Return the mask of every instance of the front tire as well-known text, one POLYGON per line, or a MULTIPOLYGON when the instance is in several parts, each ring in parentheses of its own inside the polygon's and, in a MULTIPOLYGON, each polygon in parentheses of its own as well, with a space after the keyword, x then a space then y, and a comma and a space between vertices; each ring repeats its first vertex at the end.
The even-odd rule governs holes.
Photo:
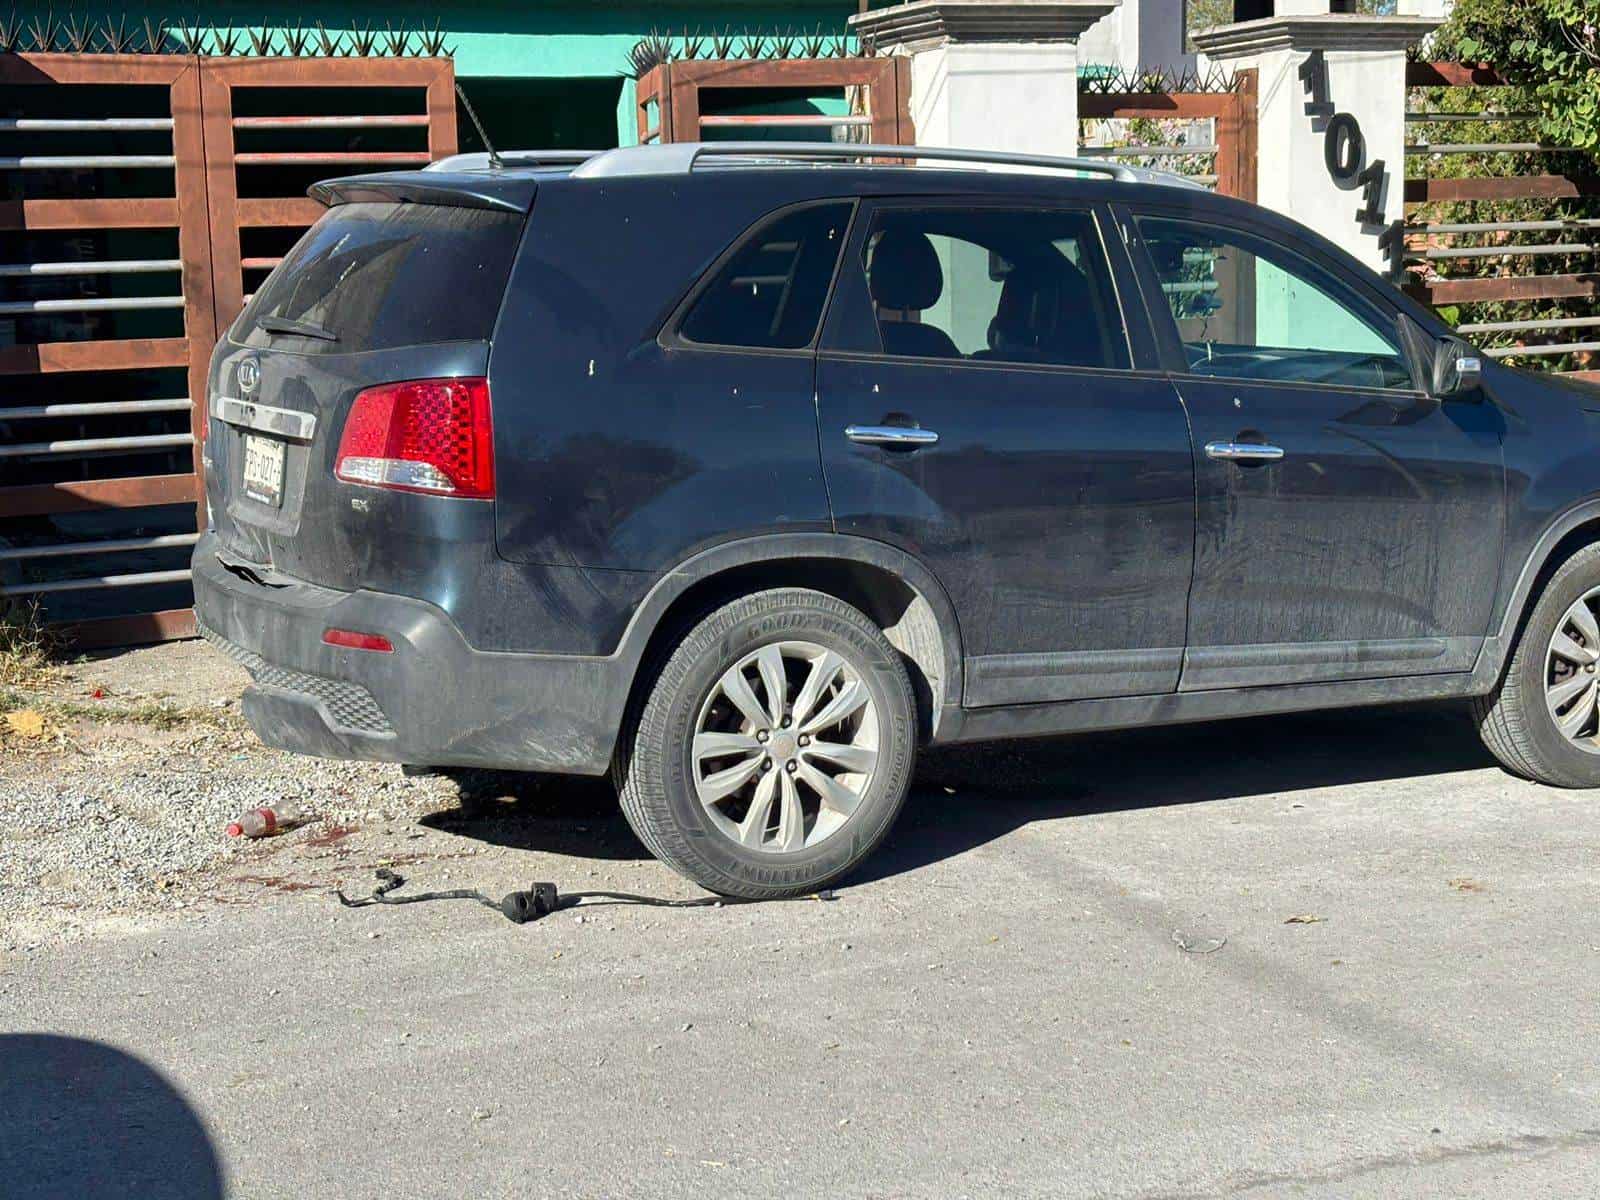
POLYGON ((760 899, 806 894, 837 880, 871 854, 890 828, 908 792, 914 764, 917 725, 914 695, 903 662, 879 629, 857 609, 823 592, 786 588, 755 593, 719 608, 694 627, 671 654, 621 737, 614 771, 623 814, 654 856, 714 893, 760 899))
POLYGON ((1600 545, 1591 545, 1577 552, 1550 577, 1524 628, 1496 691, 1474 702, 1474 709, 1485 746, 1514 774, 1556 787, 1600 788, 1600 545))

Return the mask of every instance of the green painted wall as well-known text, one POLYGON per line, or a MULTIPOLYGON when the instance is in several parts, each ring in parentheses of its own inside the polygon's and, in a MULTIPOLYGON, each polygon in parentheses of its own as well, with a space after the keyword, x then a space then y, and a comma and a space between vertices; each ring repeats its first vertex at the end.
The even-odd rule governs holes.
MULTIPOLYGON (((792 0, 787 4, 742 4, 721 0, 612 4, 599 0, 559 3, 493 0, 467 5, 449 5, 339 0, 310 9, 297 3, 225 1, 205 4, 137 0, 115 5, 102 2, 73 7, 74 18, 125 17, 129 28, 139 28, 146 19, 175 28, 201 20, 216 28, 281 28, 322 22, 331 33, 370 26, 381 31, 387 23, 419 30, 439 24, 448 32, 447 45, 454 47, 457 75, 472 96, 472 79, 616 80, 615 135, 622 145, 635 141, 633 81, 624 78, 629 49, 654 30, 663 34, 731 29, 737 34, 810 33, 820 29, 830 37, 845 33, 847 17, 857 10, 855 0, 792 0)), ((63 5, 25 4, 15 10, 26 21, 51 10, 59 17, 67 9, 63 5)), ((516 116, 515 105, 505 111, 497 100, 490 104, 496 116, 516 116)), ((586 92, 580 102, 592 107, 595 96, 586 92)), ((493 137, 497 129, 480 104, 493 137)), ((548 103, 549 89, 538 89, 548 103)))

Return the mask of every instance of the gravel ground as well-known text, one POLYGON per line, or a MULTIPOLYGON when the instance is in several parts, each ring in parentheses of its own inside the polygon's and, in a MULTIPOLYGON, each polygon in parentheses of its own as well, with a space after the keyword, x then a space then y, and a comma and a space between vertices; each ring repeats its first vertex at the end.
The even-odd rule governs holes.
POLYGON ((247 870, 280 852, 357 825, 408 820, 456 804, 457 786, 447 779, 408 779, 394 766, 323 761, 265 749, 238 717, 237 697, 249 680, 240 668, 199 641, 153 647, 69 665, 26 702, 47 717, 48 735, 41 739, 5 738, 0 749, 0 948, 17 948, 119 925, 143 925, 161 913, 206 903, 218 873, 247 870), (225 825, 243 811, 260 806, 300 813, 303 825, 269 845, 225 837, 225 825))

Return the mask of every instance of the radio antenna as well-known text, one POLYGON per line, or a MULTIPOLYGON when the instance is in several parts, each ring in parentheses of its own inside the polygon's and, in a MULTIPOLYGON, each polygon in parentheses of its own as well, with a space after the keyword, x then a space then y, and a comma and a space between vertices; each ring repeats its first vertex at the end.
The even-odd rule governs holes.
POLYGON ((503 167, 503 161, 490 140, 488 135, 459 81, 454 84, 455 91, 487 151, 489 166, 498 169, 503 167))

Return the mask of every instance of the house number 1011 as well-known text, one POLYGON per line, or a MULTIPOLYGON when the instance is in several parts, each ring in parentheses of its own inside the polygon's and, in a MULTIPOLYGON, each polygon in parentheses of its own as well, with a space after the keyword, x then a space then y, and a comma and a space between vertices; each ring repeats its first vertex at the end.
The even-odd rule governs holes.
MULTIPOLYGON (((1306 111, 1312 119, 1327 119, 1324 135, 1324 157, 1328 172, 1338 186, 1345 189, 1361 188, 1363 203, 1354 216, 1363 229, 1384 225, 1383 201, 1387 172, 1384 160, 1379 159, 1367 164, 1365 140, 1358 120, 1353 114, 1336 110, 1329 96, 1327 63, 1324 50, 1312 51, 1297 72, 1308 96, 1306 111)), ((1384 228, 1378 244, 1388 264, 1390 279, 1398 279, 1404 275, 1404 222, 1398 220, 1384 228)))

